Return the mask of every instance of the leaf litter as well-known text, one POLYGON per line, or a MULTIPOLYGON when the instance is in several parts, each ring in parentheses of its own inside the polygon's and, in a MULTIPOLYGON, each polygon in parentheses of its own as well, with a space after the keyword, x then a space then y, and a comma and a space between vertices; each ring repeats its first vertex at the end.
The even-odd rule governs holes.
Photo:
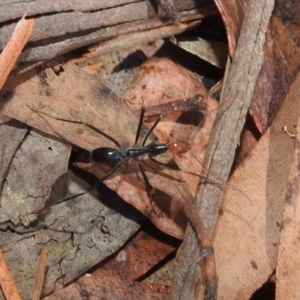
MULTIPOLYGON (((268 267, 268 263, 264 269, 264 264, 263 260, 262 262, 256 259, 252 259, 251 261, 251 265, 255 273, 255 269, 259 268, 263 268, 266 272, 266 270, 269 271, 268 267)), ((93 136, 94 132, 83 126, 80 126, 87 122, 88 121, 89 123, 90 119, 90 115, 88 118, 80 122, 82 123, 77 123, 77 125, 78 133, 86 131, 93 136)), ((42 120, 43 119, 47 124, 48 122, 49 127, 53 127, 48 118, 44 117, 48 114, 47 109, 45 113, 43 113, 39 114, 37 109, 30 107, 32 113, 36 112, 42 120)), ((243 189, 243 183, 240 183, 238 178, 240 174, 238 171, 237 174, 239 175, 233 176, 231 183, 232 181, 234 185, 242 186, 242 189, 243 191, 249 189, 249 187, 251 184, 245 186, 245 189, 243 189)), ((215 245, 217 249, 220 249, 224 246, 222 245, 230 244, 234 244, 234 241, 233 243, 229 243, 225 234, 223 237, 219 236, 218 238, 220 238, 220 245, 219 245, 216 243, 215 245)), ((232 207, 227 197, 227 201, 225 201, 225 204, 223 208, 223 214, 225 211, 225 215, 228 214, 232 214, 232 207), (229 206, 226 206, 226 202, 228 205, 229 206)), ((75 223, 70 227, 72 227, 70 231, 76 232, 84 232, 85 229, 83 229, 82 231, 81 226, 77 226, 77 224, 75 223)), ((64 120, 72 120, 77 119, 78 115, 76 111, 73 111, 72 114, 66 115, 65 117, 67 118, 64 120), (74 112, 74 116, 73 114, 74 112)), ((258 214, 257 213, 256 218, 253 224, 258 225, 253 227, 254 228, 259 227, 261 222, 261 219, 263 219, 263 217, 259 217, 259 211, 258 214)), ((230 259, 228 259, 228 255, 233 257, 236 258, 235 256, 229 251, 233 249, 228 249, 226 248, 228 251, 227 255, 224 256, 227 258, 222 258, 227 262, 232 262, 232 260, 230 259)), ((233 287, 236 282, 234 274, 232 275, 234 276, 225 276, 228 277, 232 277, 229 279, 231 279, 234 281, 230 284, 226 286, 230 286, 229 285, 233 287)), ((254 165, 259 161, 257 159, 256 161, 254 160, 258 157, 256 155, 255 157, 256 152, 254 150, 254 158, 253 156, 254 162, 252 162, 254 165)), ((226 271, 226 263, 224 264, 221 262, 218 264, 223 267, 224 266, 223 270, 225 270, 225 274, 227 274, 226 271)), ((4 98, 9 99, 12 95, 9 90, 8 92, 4 98)), ((107 230, 105 226, 103 227, 99 226, 100 231, 106 232, 107 230)), ((240 229, 240 230, 244 237, 245 236, 247 231, 246 229, 240 229)), ((57 218, 56 217, 52 219, 51 224, 59 223, 60 222, 56 222, 57 218)), ((224 225, 224 223, 220 222, 219 228, 222 227, 223 227, 224 230, 227 229, 224 225)), ((263 144, 263 140, 261 143, 262 144, 258 146, 258 150, 262 151, 263 144)), ((67 228, 63 226, 62 226, 56 228, 59 232, 62 227, 64 231, 67 228)), ((248 163, 246 159, 246 165, 248 168, 251 163, 251 156, 250 159, 248 159, 250 162, 248 163)), ((6 170, 10 171, 10 167, 8 163, 7 165, 5 162, 6 170)), ((237 242, 237 244, 241 245, 245 244, 243 238, 241 242, 237 242)), ((268 258, 272 258, 276 256, 276 253, 275 256, 272 249, 272 253, 270 257, 268 258)), ((245 213, 242 213, 242 215, 247 217, 244 218, 247 219, 248 216, 246 211, 245 213)), ((47 92, 44 94, 52 93, 51 89, 49 88, 47 92)), ((267 209, 265 209, 268 213, 270 218, 270 214, 273 213, 269 211, 269 207, 267 211, 267 209)), ((189 152, 194 158, 196 157, 194 153, 193 152, 189 152)), ((241 214, 241 213, 240 210, 238 213, 233 216, 234 217, 236 218, 236 216, 241 214)), ((232 194, 230 190, 230 192, 227 196, 228 197, 230 198, 232 194)), ((45 195, 49 193, 48 192, 44 195, 43 193, 41 197, 38 198, 44 198, 45 195)), ((50 215, 51 217, 51 210, 49 215, 45 215, 47 219, 50 215)), ((13 221, 16 224, 19 217, 13 221)), ((271 225, 270 224, 270 220, 267 219, 267 224, 271 225)), ((136 170, 134 170, 132 169, 131 173, 135 173, 136 170)), ((249 257, 250 256, 245 257, 245 260, 246 262, 249 257)), ((22 149, 23 144, 21 140, 20 143, 22 149)), ((233 290, 230 294, 230 296, 232 296, 234 292, 233 290)), ((79 189, 83 187, 83 183, 82 185, 81 183, 79 189)), ((22 222, 26 223, 25 219, 22 219, 22 222)), ((259 157, 261 158, 262 157, 261 153, 259 153, 259 157)), ((247 210, 247 207, 242 207, 242 209, 246 209, 247 210)), ((221 287, 221 294, 224 295, 221 287)), ((30 171, 25 174, 30 175, 30 171)), ((249 275, 248 280, 250 280, 251 275, 249 275)), ((49 118, 53 118, 52 116, 48 115, 49 118)), ((166 124, 167 117, 165 117, 165 122, 166 124)), ((231 50, 234 51, 233 49, 236 47, 232 47, 231 50)), ((55 209, 54 206, 52 209, 52 206, 50 210, 55 209)), ((248 226, 249 228, 251 227, 249 222, 248 226)), ((275 262, 272 260, 271 264, 273 264, 275 262)), ((56 118, 54 117, 56 120, 59 121, 58 119, 56 116, 56 118)), ((244 264, 240 261, 239 262, 240 264, 244 264)), ((264 233, 263 229, 263 227, 261 231, 264 233)), ((283 241, 283 243, 287 242, 287 240, 285 241, 283 241)), ((137 176, 137 180, 136 183, 139 179, 137 176)), ((242 219, 244 220, 241 221, 248 221, 241 218, 242 219)), ((42 82, 42 78, 40 76, 40 78, 42 82)), ((63 122, 63 118, 62 120, 59 120, 62 122, 63 122)), ((244 171, 244 173, 247 173, 247 171, 244 171)), ((240 207, 238 204, 236 207, 240 207)), ((257 206, 259 210, 259 208, 261 206, 257 206)), ((269 233, 264 235, 268 235, 269 237, 269 233)), ((272 271, 272 268, 270 268, 270 271, 272 271)), ((241 297, 241 294, 239 294, 239 297, 241 297)), ((231 39, 231 43, 233 40, 234 39, 231 39)), ((58 208, 61 206, 57 205, 58 208)), ((251 171, 249 172, 248 170, 248 173, 251 173, 251 171)), ((221 275, 222 273, 224 271, 221 271, 221 275)), ((108 128, 104 129, 107 130, 108 130, 108 128)), ((243 172, 242 169, 240 172, 243 172)), ((260 210, 263 211, 264 211, 264 209, 260 210)), ((25 237, 25 234, 22 236, 25 237)), ((55 97, 55 93, 53 93, 54 95, 55 97)), ((259 169, 261 166, 258 167, 258 168, 259 169)), ((255 198, 255 194, 253 197, 255 198)), ((279 280, 280 280, 279 276, 278 279, 279 280)), ((228 222, 231 222, 231 218, 230 221, 228 222)), ((233 46, 232 43, 231 46, 233 46)), ((66 124, 65 127, 67 127, 66 124)), ((58 133, 60 133, 59 130, 58 133)), ((118 132, 115 133, 118 134, 118 132)), ((65 139, 65 138, 66 137, 62 138, 65 139)), ((19 149, 15 150, 18 151, 18 150, 19 149)), ((196 156, 198 154, 197 152, 196 156)), ((181 156, 183 156, 182 153, 181 156)), ((148 172, 151 173, 151 171, 148 172)), ((258 178, 260 178, 259 175, 258 178)), ((236 197, 236 196, 237 195, 233 196, 236 197)), ((250 204, 253 205, 253 203, 250 204)), ((259 237, 258 240, 260 240, 259 237)), ((256 247, 259 248, 259 246, 256 247)), ((232 266, 233 265, 229 266, 232 267, 232 266)), ((224 277, 222 276, 221 276, 222 278, 224 277)), ((248 279, 244 280, 247 281, 247 280, 248 279)), ((296 63, 295 66, 297 65, 296 63)), ((13 166, 13 161, 12 164, 13 166)), ((153 169, 152 172, 153 174, 153 169)), ((60 221, 61 217, 59 220, 60 221)), ((227 218, 222 218, 225 219, 227 218)), ((228 266, 227 269, 228 271, 228 266)), ((238 269, 237 272, 239 271, 238 269)))
MULTIPOLYGON (((79 75, 75 72, 72 79, 72 75, 68 74, 67 78, 62 76, 67 72, 68 68, 73 68, 75 67, 65 66, 65 70, 63 74, 59 76, 58 85, 55 89, 43 86, 43 81, 38 77, 33 77, 28 81, 14 89, 12 99, 6 102, 3 108, 4 113, 22 121, 45 132, 50 133, 90 151, 98 147, 106 145, 111 146, 110 141, 100 135, 96 135, 94 131, 90 130, 85 124, 89 124, 116 138, 124 144, 129 140, 128 133, 133 138, 138 121, 137 116, 131 114, 130 119, 136 121, 124 126, 124 106, 120 107, 120 102, 112 101, 113 105, 108 100, 106 105, 101 103, 100 108, 97 108, 97 112, 100 111, 100 119, 95 113, 97 104, 82 102, 83 97, 88 97, 86 92, 80 92, 73 98, 71 96, 75 89, 74 86, 66 88, 68 82, 75 82, 79 75), (22 113, 16 113, 17 101, 22 104, 22 113), (65 92, 58 97, 55 90, 61 88, 65 92), (113 118, 110 110, 116 110, 113 118), (71 98, 78 102, 73 104, 70 99, 71 98), (124 131, 124 135, 119 133, 124 131), (114 128, 121 128, 117 130, 114 128)), ((175 208, 171 208, 170 205, 174 206, 174 201, 167 198, 167 212, 170 219, 164 223, 164 216, 157 213, 157 209, 160 209, 162 201, 158 202, 155 212, 151 214, 153 222, 164 231, 174 236, 181 237, 185 226, 182 222, 186 219, 183 214, 180 218, 183 203, 175 203, 175 208), (174 219, 179 222, 179 227, 175 223, 172 225, 174 219), (158 221, 155 220, 156 215, 158 221)), ((116 189, 122 196, 125 200, 133 196, 128 190, 133 192, 132 182, 139 188, 137 189, 139 197, 143 192, 145 198, 149 198, 140 179, 129 178, 127 174, 118 174, 106 183, 111 187, 116 189), (127 194, 122 194, 123 190, 127 191, 127 194), (122 179, 115 180, 122 175, 122 179), (126 186, 128 181, 131 186, 126 186), (122 189, 122 184, 126 185, 122 189), (109 181, 113 183, 109 185, 109 181)), ((153 170, 147 172, 151 183, 154 187, 163 190, 167 190, 163 198, 167 195, 172 195, 178 198, 178 188, 173 189, 168 187, 172 185, 166 182, 166 178, 153 174, 153 170)), ((174 171, 170 170, 163 170, 167 175, 169 172, 173 183, 174 175, 174 171)), ((184 198, 190 193, 185 188, 180 197, 184 198)), ((104 89, 105 98, 112 94, 104 89)), ((96 92, 98 97, 102 90, 97 88, 96 92)), ((92 89, 95 94, 95 83, 92 89)), ((85 82, 89 82, 93 79, 89 78, 85 82)), ((55 77, 54 72, 51 76, 55 77)), ((10 90, 8 85, 7 92, 10 90)), ((153 206, 151 202, 151 211, 153 206)))

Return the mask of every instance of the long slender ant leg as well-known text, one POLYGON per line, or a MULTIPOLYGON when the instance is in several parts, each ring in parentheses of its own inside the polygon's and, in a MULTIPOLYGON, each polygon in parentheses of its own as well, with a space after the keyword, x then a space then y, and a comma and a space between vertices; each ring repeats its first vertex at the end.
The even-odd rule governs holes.
POLYGON ((147 192, 151 195, 151 199, 153 194, 154 194, 154 190, 148 179, 146 175, 141 161, 137 161, 138 166, 140 170, 145 183, 147 192))
MULTIPOLYGON (((98 181, 98 183, 100 183, 104 181, 119 170, 122 164, 122 161, 120 161, 113 169, 98 181)), ((92 187, 95 188, 95 185, 92 187)))
POLYGON ((147 140, 149 136, 153 131, 156 128, 157 124, 161 121, 162 117, 162 115, 159 115, 159 116, 155 122, 152 126, 148 131, 143 140, 142 145, 143 146, 145 146, 147 140))
POLYGON ((154 162, 158 164, 166 167, 169 169, 171 169, 177 171, 181 171, 187 174, 188 174, 199 177, 199 178, 204 180, 204 182, 211 183, 218 185, 218 183, 211 181, 206 177, 196 173, 192 172, 188 170, 182 169, 178 166, 176 162, 172 160, 168 163, 161 162, 157 160, 150 156, 148 157, 154 162))
POLYGON ((120 161, 112 170, 100 179, 94 184, 91 186, 84 192, 77 194, 71 196, 63 199, 57 202, 56 203, 56 204, 60 204, 61 203, 75 198, 83 195, 87 193, 92 190, 96 189, 100 183, 102 183, 104 181, 119 170, 121 166, 122 163, 120 161))
POLYGON ((150 204, 154 213, 157 214, 159 214, 156 211, 154 206, 153 205, 154 188, 153 187, 150 183, 145 173, 144 168, 141 161, 137 161, 137 163, 138 165, 144 180, 146 185, 146 190, 148 194, 150 197, 150 204))
MULTIPOLYGON (((94 184, 84 193, 82 193, 79 195, 85 194, 87 192, 92 190, 98 187, 98 185, 107 179, 115 173, 121 168, 122 162, 121 160, 120 162, 118 162, 114 168, 104 176, 100 179, 94 184)), ((76 195, 76 196, 80 196, 78 195, 80 194, 76 195)))
POLYGON ((103 132, 95 127, 91 125, 86 123, 81 123, 88 127, 97 132, 111 141, 118 147, 121 149, 122 149, 121 145, 120 144, 117 140, 103 132))
MULTIPOLYGON (((154 162, 158 164, 174 170, 179 171, 181 170, 177 164, 176 165, 175 161, 171 160, 170 163, 164 163, 157 160, 150 156, 148 157, 154 162)), ((190 174, 194 175, 198 175, 191 172, 190 174)))
POLYGON ((144 117, 145 109, 146 108, 142 107, 141 112, 140 118, 136 134, 135 141, 134 145, 136 145, 138 141, 140 134, 140 133, 142 126, 144 117))
MULTIPOLYGON (((111 141, 118 147, 121 149, 122 149, 121 145, 120 144, 117 140, 110 136, 105 133, 92 125, 89 124, 81 121, 72 120, 68 120, 68 119, 54 117, 48 114, 43 112, 39 112, 39 111, 27 105, 29 109, 30 109, 34 112, 40 116, 45 115, 51 118, 56 120, 61 121, 78 124, 82 124, 88 127, 105 137, 111 141)), ((48 121, 43 118, 46 122, 48 121)))

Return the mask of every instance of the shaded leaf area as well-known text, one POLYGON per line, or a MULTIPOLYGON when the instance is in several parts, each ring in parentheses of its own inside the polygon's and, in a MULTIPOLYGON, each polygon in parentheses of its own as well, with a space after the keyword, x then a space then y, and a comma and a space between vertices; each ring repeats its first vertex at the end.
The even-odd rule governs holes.
MULTIPOLYGON (((8 169, 1 199, 1 237, 0 241, 5 258, 9 263, 9 267, 24 299, 31 299, 36 273, 36 264, 41 250, 46 244, 50 251, 47 275, 44 288, 45 293, 54 289, 54 284, 58 278, 65 277, 65 282, 72 280, 117 250, 139 227, 143 217, 129 208, 121 201, 117 201, 116 197, 111 197, 111 201, 118 204, 117 208, 111 209, 106 205, 102 204, 92 195, 51 207, 40 224, 34 228, 32 222, 33 216, 28 215, 33 211, 37 211, 43 207, 48 196, 56 201, 62 199, 68 195, 82 191, 83 185, 71 186, 62 178, 59 183, 53 186, 53 182, 62 174, 66 172, 70 148, 52 138, 42 136, 33 130, 29 132, 27 128, 14 121, 3 124, 0 128, 3 139, 7 136, 7 143, 3 144, 2 152, 3 170, 8 169), (41 227, 49 228, 44 231, 41 227)), ((68 181, 72 179, 68 176, 68 181)))
MULTIPOLYGON (((46 245, 49 249, 48 271, 47 271, 44 289, 44 293, 48 293, 54 289, 54 283, 63 276, 65 284, 82 274, 96 264, 112 254, 133 234, 136 232, 144 218, 125 203, 121 201, 115 196, 110 195, 110 200, 117 206, 112 208, 108 207, 106 203, 102 203, 92 195, 86 195, 80 199, 76 199, 53 206, 47 212, 39 226, 46 229, 20 235, 9 231, 2 233, 2 247, 6 260, 10 262, 10 268, 23 297, 28 300, 33 290, 33 285, 36 274, 36 262, 42 248, 46 245)), ((53 192, 57 198, 61 199, 66 192, 66 184, 63 177, 53 188, 53 192)), ((72 184, 70 193, 76 193, 82 190, 82 184, 72 184)), ((69 176, 65 176, 69 181, 69 176)))
POLYGON ((0 217, 3 228, 20 225, 26 226, 31 222, 25 216, 42 205, 44 200, 50 193, 52 185, 60 175, 66 172, 68 164, 67 162, 70 154, 70 147, 63 144, 49 137, 42 136, 37 132, 26 129, 21 130, 17 127, 10 127, 9 123, 1 125, 2 137, 6 136, 8 140, 7 144, 3 144, 3 159, 5 163, 3 165, 3 170, 7 170, 5 176, 5 182, 3 186, 1 198, 1 210, 0 217), (4 148, 8 145, 9 151, 4 148), (15 140, 15 144, 9 141, 15 140), (14 149, 10 148, 14 145, 14 149))
MULTIPOLYGON (((140 280, 155 266, 159 263, 163 265, 162 263, 167 256, 171 257, 175 255, 175 251, 180 243, 180 241, 163 233, 157 229, 150 223, 145 223, 141 230, 116 253, 113 256, 110 260, 101 263, 101 268, 97 268, 97 270, 92 273, 95 276, 113 277, 125 280, 140 280)), ((171 285, 170 279, 171 275, 170 273, 164 282, 165 285, 171 285)))
MULTIPOLYGON (((272 16, 267 33, 267 43, 265 43, 264 48, 266 59, 262 68, 251 106, 251 113, 259 130, 263 132, 269 127, 277 114, 291 86, 296 79, 299 69, 299 64, 298 64, 300 57, 298 35, 299 37, 299 28, 296 24, 289 26, 284 22, 283 18, 275 14, 272 16)), ((297 11, 300 12, 298 7, 297 11)))
MULTIPOLYGON (((153 289, 161 287, 168 295, 170 287, 173 268, 169 269, 167 274, 163 277, 159 277, 159 284, 152 282, 153 286, 148 283, 140 283, 141 287, 135 285, 133 283, 134 280, 138 280, 146 274, 148 274, 155 265, 160 264, 164 259, 175 251, 178 245, 179 241, 171 237, 166 235, 159 231, 150 224, 146 224, 126 245, 106 260, 93 268, 97 270, 91 272, 90 285, 94 282, 102 282, 99 286, 95 287, 95 292, 98 296, 107 297, 112 293, 111 289, 106 288, 111 282, 120 283, 123 281, 126 284, 121 288, 123 294, 118 296, 118 299, 127 299, 129 293, 133 293, 130 287, 133 284, 134 292, 139 293, 140 287, 151 288, 146 296, 156 297, 163 299, 168 296, 164 293, 155 292, 155 296, 151 292, 153 289)), ((56 288, 54 294, 48 297, 49 299, 63 297, 69 297, 76 289, 79 293, 83 288, 81 278, 63 290, 56 288)), ((86 289, 91 291, 90 287, 86 289)))
POLYGON ((233 57, 236 49, 237 43, 238 37, 239 39, 241 27, 244 19, 245 12, 250 1, 240 1, 238 2, 233 0, 225 1, 219 0, 215 0, 216 6, 217 6, 225 26, 227 35, 228 43, 228 47, 230 56, 233 57))

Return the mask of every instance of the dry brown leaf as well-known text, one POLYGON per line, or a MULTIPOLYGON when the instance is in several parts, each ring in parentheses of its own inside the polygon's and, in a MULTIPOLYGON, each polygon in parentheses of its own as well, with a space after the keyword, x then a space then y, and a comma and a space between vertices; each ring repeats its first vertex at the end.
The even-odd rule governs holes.
POLYGON ((300 270, 300 262, 298 253, 299 245, 299 236, 300 220, 299 209, 300 205, 299 184, 299 171, 300 169, 299 165, 300 137, 300 121, 298 121, 297 132, 294 155, 288 186, 286 191, 286 195, 283 214, 281 236, 278 257, 278 261, 276 273, 276 300, 293 299, 298 299, 300 296, 299 288, 300 270))
POLYGON ((73 284, 67 287, 57 291, 53 294, 43 299, 48 300, 58 300, 79 299, 83 297, 90 299, 111 299, 126 300, 130 299, 135 300, 164 300, 169 298, 170 291, 170 287, 162 285, 128 281, 125 281, 107 277, 95 278, 92 276, 86 276, 79 279, 76 284, 73 284))
POLYGON ((276 269, 278 248, 280 240, 280 235, 283 205, 285 200, 286 187, 292 159, 294 141, 281 129, 285 125, 292 129, 296 124, 300 113, 299 90, 299 83, 300 77, 298 76, 276 119, 271 127, 260 140, 248 158, 239 166, 230 179, 229 183, 243 192, 249 199, 242 197, 240 193, 232 189, 227 189, 217 226, 213 243, 216 255, 217 271, 219 278, 219 284, 218 295, 219 299, 229 299, 233 298, 244 299, 249 299, 253 292, 262 286, 270 277, 276 269))

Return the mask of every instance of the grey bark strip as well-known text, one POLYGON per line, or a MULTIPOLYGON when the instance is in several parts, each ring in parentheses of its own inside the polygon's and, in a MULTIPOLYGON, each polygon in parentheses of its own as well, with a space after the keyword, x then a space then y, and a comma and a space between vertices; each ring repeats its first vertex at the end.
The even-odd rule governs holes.
MULTIPOLYGON (((221 98, 221 106, 223 109, 219 111, 210 139, 204 163, 208 169, 208 174, 202 174, 207 175, 210 180, 219 180, 223 182, 227 181, 234 158, 236 149, 245 120, 246 115, 249 107, 256 82, 258 76, 264 59, 263 47, 265 39, 265 35, 270 17, 274 6, 274 0, 268 0, 264 1, 254 0, 249 2, 247 13, 246 13, 236 51, 231 64, 227 69, 227 75, 224 82, 224 86, 221 98)), ((187 300, 196 299, 203 299, 204 288, 203 287, 204 283, 198 282, 201 277, 201 272, 199 265, 200 253, 196 250, 198 246, 196 238, 190 227, 186 232, 185 239, 178 259, 176 275, 173 282, 173 293, 171 299, 175 300, 183 299, 187 300)), ((209 184, 200 184, 196 196, 196 201, 202 217, 211 238, 213 237, 214 228, 217 221, 219 210, 224 192, 222 188, 209 184)))

